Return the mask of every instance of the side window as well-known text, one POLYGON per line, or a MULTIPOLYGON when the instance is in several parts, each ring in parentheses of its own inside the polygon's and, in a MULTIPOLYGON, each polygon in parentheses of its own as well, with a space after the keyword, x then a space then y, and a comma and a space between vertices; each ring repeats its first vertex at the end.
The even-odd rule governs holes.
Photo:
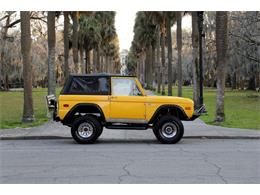
POLYGON ((142 95, 140 91, 136 85, 135 80, 130 78, 112 78, 112 95, 119 96, 140 96, 142 95))
POLYGON ((109 93, 109 83, 108 78, 104 77, 73 77, 68 92, 69 94, 73 94, 92 95, 108 95, 109 93))

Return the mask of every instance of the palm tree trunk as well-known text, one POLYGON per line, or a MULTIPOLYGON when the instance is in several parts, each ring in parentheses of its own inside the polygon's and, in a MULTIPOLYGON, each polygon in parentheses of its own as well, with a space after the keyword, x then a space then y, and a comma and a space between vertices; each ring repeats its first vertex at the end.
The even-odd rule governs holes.
POLYGON ((93 58, 92 59, 93 63, 92 61, 93 65, 93 69, 95 69, 92 71, 97 72, 98 72, 97 69, 98 69, 97 64, 97 52, 95 48, 92 50, 93 58))
POLYGON ((92 51, 88 51, 87 54, 87 60, 88 68, 87 73, 91 73, 92 68, 91 63, 91 54, 90 56, 91 52, 92 51))
POLYGON ((21 20, 21 49, 23 64, 23 70, 24 90, 24 102, 23 111, 22 122, 31 122, 35 120, 34 117, 33 107, 32 86, 32 75, 31 54, 31 40, 30 19, 30 12, 26 11, 22 11, 20 12, 21 20))
POLYGON ((137 77, 140 81, 140 56, 139 58, 138 56, 137 61, 136 74, 137 77))
POLYGON ((48 94, 55 94, 55 87, 56 83, 55 72, 55 44, 56 40, 55 31, 55 12, 49 11, 51 12, 48 12, 47 20, 48 32, 48 94))
POLYGON ((162 40, 161 48, 161 52, 162 68, 161 76, 162 78, 162 95, 165 95, 165 37, 164 33, 162 33, 161 42, 162 40))
MULTIPOLYGON (((6 43, 6 39, 8 31, 8 28, 2 28, 0 34, 1 32, 2 37, 1 46, 0 62, 0 86, 2 86, 2 82, 3 82, 3 86, 5 91, 7 91, 9 90, 8 77, 8 73, 6 72, 7 68, 6 69, 7 64, 4 62, 4 58, 5 54, 4 50, 6 43)), ((10 23, 10 15, 8 14, 6 21, 5 26, 8 26, 10 23)))
POLYGON ((68 12, 64 11, 64 74, 65 80, 69 75, 69 66, 68 62, 69 52, 69 19, 68 12))
POLYGON ((108 57, 109 56, 105 55, 105 60, 104 69, 107 74, 108 72, 108 57))
POLYGON ((225 70, 227 59, 227 27, 228 19, 227 12, 217 12, 216 15, 216 39, 217 59, 217 83, 216 112, 216 119, 214 119, 218 122, 222 122, 225 120, 224 107, 224 102, 225 82, 225 70))
POLYGON ((146 73, 146 79, 147 89, 151 89, 152 87, 152 69, 153 71, 152 64, 152 57, 153 59, 152 52, 152 45, 149 45, 149 46, 146 51, 146 65, 145 69, 146 73))
POLYGON ((158 69, 157 74, 157 93, 161 93, 161 70, 160 55, 160 30, 158 27, 157 36, 157 48, 156 52, 157 60, 157 71, 158 69))
POLYGON ((167 51, 168 57, 168 96, 172 96, 172 84, 173 80, 172 75, 172 45, 171 28, 171 20, 169 16, 166 18, 166 22, 167 38, 167 43, 168 53, 167 51))
POLYGON ((88 61, 89 53, 88 55, 89 52, 86 48, 85 51, 85 71, 86 75, 88 72, 88 68, 89 70, 88 66, 89 64, 88 63, 89 59, 88 61))
POLYGON ((145 56, 144 52, 142 52, 141 57, 141 78, 142 84, 145 84, 145 56))
POLYGON ((78 26, 79 13, 78 11, 74 11, 72 14, 73 26, 72 45, 73 54, 73 58, 75 70, 76 73, 79 73, 78 56, 78 28, 79 24, 78 26))
POLYGON ((104 62, 103 54, 101 51, 100 60, 100 72, 104 72, 104 64, 103 66, 104 62))
POLYGON ((177 72, 178 88, 178 96, 181 97, 182 97, 182 12, 177 12, 177 42, 178 58, 177 72))
POLYGON ((85 71, 84 60, 84 49, 82 45, 80 45, 79 50, 80 62, 81 72, 83 73, 87 72, 85 71))
POLYGON ((157 63, 156 65, 156 55, 155 46, 152 46, 152 50, 151 61, 152 66, 151 69, 151 80, 152 86, 151 84, 152 90, 156 89, 155 81, 156 79, 156 75, 155 71, 157 63))
POLYGON ((97 65, 96 63, 97 68, 97 72, 101 72, 100 61, 100 50, 99 45, 96 50, 96 61, 97 65))
POLYGON ((147 89, 148 85, 148 76, 149 62, 149 50, 147 47, 145 50, 145 61, 144 76, 145 86, 147 89))
POLYGON ((196 108, 198 107, 200 103, 199 100, 199 66, 198 62, 199 62, 198 58, 199 54, 199 49, 198 45, 199 40, 198 23, 198 19, 197 12, 192 12, 192 64, 193 82, 193 99, 195 107, 196 108))

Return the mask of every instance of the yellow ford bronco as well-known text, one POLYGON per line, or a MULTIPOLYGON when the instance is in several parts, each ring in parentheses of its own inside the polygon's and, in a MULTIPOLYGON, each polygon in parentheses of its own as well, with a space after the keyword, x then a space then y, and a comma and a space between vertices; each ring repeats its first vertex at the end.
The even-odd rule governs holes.
POLYGON ((130 76, 113 75, 105 74, 92 74, 88 75, 70 75, 63 88, 57 102, 54 95, 47 96, 47 104, 49 109, 53 111, 53 120, 60 121, 65 125, 71 127, 71 132, 72 136, 77 143, 86 144, 95 142, 101 134, 104 126, 107 129, 128 129, 143 130, 152 128, 157 139, 162 143, 172 144, 178 142, 183 136, 184 132, 184 128, 181 120, 193 120, 201 115, 204 110, 204 106, 197 110, 194 110, 194 102, 190 99, 186 98, 163 96, 148 96, 136 77, 130 76))

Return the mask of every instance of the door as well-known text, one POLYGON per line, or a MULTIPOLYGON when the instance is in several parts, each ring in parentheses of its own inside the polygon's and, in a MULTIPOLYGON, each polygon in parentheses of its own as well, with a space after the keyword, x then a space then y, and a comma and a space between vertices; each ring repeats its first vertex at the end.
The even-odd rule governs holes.
POLYGON ((145 102, 146 96, 143 95, 137 85, 136 86, 135 78, 127 77, 112 77, 111 80, 111 85, 112 91, 111 89, 112 94, 110 98, 110 118, 107 122, 112 122, 133 123, 146 123, 145 108, 145 102))

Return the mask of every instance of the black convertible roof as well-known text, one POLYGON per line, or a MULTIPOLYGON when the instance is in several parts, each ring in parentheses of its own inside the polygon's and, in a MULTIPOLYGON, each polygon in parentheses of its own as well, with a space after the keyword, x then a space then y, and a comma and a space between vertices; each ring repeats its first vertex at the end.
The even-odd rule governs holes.
POLYGON ((117 74, 101 73, 94 73, 92 74, 70 74, 70 77, 135 77, 137 76, 129 75, 123 75, 117 74))

